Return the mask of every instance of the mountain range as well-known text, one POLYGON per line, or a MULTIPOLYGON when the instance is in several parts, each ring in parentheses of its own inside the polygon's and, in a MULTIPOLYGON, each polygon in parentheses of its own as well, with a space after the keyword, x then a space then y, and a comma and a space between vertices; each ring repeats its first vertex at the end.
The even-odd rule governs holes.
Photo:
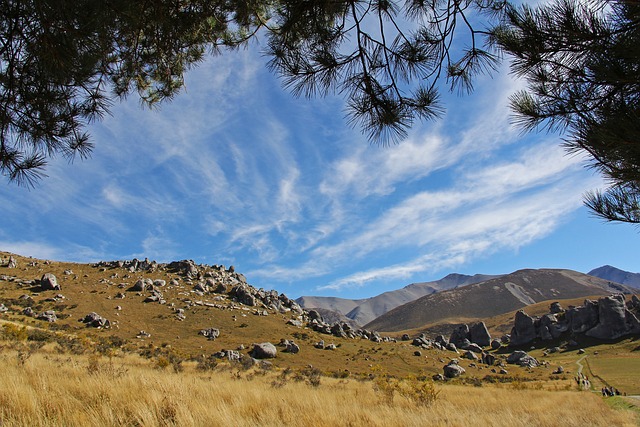
POLYGON ((316 297, 304 296, 295 300, 303 307, 321 309, 325 316, 331 311, 336 312, 335 316, 343 316, 369 329, 385 331, 397 331, 409 329, 450 318, 479 318, 497 315, 545 300, 584 297, 621 292, 633 294, 635 288, 640 288, 640 274, 627 272, 610 266, 602 266, 586 274, 564 269, 524 269, 505 275, 475 275, 451 274, 437 281, 416 283, 366 299, 348 299, 332 297, 316 297))
POLYGON ((345 316, 360 325, 365 325, 387 312, 395 308, 424 296, 445 290, 481 282, 497 276, 478 274, 472 276, 453 273, 437 281, 414 283, 397 290, 389 291, 367 299, 348 299, 333 297, 302 296, 295 301, 304 308, 332 310, 345 316))

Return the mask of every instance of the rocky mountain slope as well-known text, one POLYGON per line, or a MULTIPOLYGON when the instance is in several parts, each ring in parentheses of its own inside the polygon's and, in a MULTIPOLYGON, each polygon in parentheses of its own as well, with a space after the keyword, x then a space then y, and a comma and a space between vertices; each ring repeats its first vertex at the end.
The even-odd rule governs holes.
POLYGON ((477 274, 472 276, 460 274, 451 274, 439 280, 428 282, 415 283, 394 291, 389 291, 367 299, 357 300, 328 297, 314 297, 304 296, 295 300, 302 307, 308 309, 319 309, 331 310, 343 315, 360 325, 366 324, 395 308, 424 296, 441 291, 484 281, 498 276, 477 274))
POLYGON ((633 273, 618 269, 609 265, 606 265, 590 271, 588 274, 597 277, 614 282, 626 285, 640 290, 640 273, 633 273))
POLYGON ((620 293, 632 293, 633 289, 610 281, 570 270, 546 269, 533 270, 526 269, 478 283, 425 296, 396 308, 366 324, 366 328, 387 332, 407 330, 434 323, 450 321, 455 322, 460 319, 478 319, 494 316, 547 300, 563 299, 620 293))

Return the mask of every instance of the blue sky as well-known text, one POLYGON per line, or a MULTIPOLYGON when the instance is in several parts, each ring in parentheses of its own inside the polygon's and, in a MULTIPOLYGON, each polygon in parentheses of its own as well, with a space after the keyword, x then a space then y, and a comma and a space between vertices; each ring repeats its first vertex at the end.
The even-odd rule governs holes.
POLYGON ((79 262, 147 257, 162 262, 191 258, 199 263, 234 265, 254 286, 275 289, 288 295, 331 295, 349 298, 367 297, 414 282, 436 280, 452 272, 498 274, 525 268, 566 268, 586 272, 607 263, 632 272, 640 271, 636 254, 640 239, 636 227, 620 224, 606 224, 594 218, 582 206, 582 194, 603 184, 595 172, 584 168, 584 158, 564 154, 558 135, 521 133, 510 125, 507 97, 521 86, 504 72, 478 79, 473 95, 460 97, 443 93, 447 111, 442 120, 415 124, 406 140, 389 147, 371 145, 358 129, 349 128, 344 118, 343 101, 338 97, 310 100, 293 98, 266 69, 256 47, 216 57, 188 73, 185 92, 154 110, 143 109, 135 96, 113 106, 112 115, 90 127, 95 147, 92 158, 69 165, 63 158, 50 163, 46 178, 32 190, 5 183, 0 186, 1 207, 0 249, 24 255, 79 262))

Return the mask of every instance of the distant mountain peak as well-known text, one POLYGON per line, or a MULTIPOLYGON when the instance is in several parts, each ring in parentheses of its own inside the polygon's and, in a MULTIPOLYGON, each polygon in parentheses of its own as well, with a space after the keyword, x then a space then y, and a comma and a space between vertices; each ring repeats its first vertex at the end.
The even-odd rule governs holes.
POLYGON ((640 289, 640 273, 633 273, 619 269, 610 265, 605 265, 592 270, 587 274, 607 280, 640 289))

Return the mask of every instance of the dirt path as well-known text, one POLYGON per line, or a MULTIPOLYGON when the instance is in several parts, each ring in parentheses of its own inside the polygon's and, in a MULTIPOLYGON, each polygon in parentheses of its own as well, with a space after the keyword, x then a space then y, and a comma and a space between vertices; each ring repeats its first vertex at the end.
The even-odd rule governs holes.
POLYGON ((581 362, 588 356, 586 355, 584 355, 575 362, 578 367, 578 369, 577 374, 580 375, 582 374, 583 366, 581 362))

